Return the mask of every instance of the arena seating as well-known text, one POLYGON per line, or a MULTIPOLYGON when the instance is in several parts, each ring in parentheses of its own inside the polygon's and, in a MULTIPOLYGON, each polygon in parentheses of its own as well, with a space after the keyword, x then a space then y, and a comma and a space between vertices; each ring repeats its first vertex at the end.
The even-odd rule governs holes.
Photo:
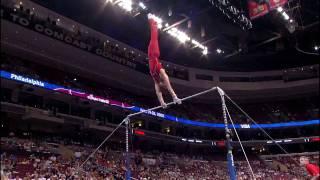
MULTIPOLYGON (((123 159, 124 152, 119 149, 113 149, 103 148, 106 150, 99 150, 94 159, 92 159, 84 166, 84 170, 77 173, 76 168, 88 155, 93 149, 90 145, 82 146, 78 144, 62 144, 56 143, 66 141, 58 138, 52 138, 45 140, 39 140, 22 139, 15 137, 1 138, 2 153, 1 156, 1 168, 5 175, 10 178, 24 177, 31 178, 48 178, 52 179, 61 178, 73 178, 77 179, 80 177, 85 178, 122 179, 125 172, 125 168, 123 159), (75 152, 80 152, 81 156, 76 158, 75 152), (53 143, 48 142, 53 139, 57 140, 53 143)), ((189 180, 198 179, 227 179, 228 175, 225 161, 211 161, 197 155, 197 157, 160 152, 156 153, 149 152, 143 154, 139 149, 130 155, 133 162, 131 165, 133 178, 138 179, 185 179, 189 180)), ((273 168, 261 159, 251 159, 250 162, 257 179, 271 180, 276 179, 282 180, 297 179, 308 179, 308 176, 303 168, 293 163, 289 163, 292 159, 290 155, 276 157, 280 163, 288 165, 288 168, 273 168)), ((238 179, 252 179, 246 161, 236 161, 238 179)), ((319 162, 319 156, 314 155, 310 155, 311 162, 319 162)))
MULTIPOLYGON (((1 137, 1 179, 97 179, 118 180, 123 179, 126 171, 124 145, 118 138, 123 137, 117 136, 108 144, 99 149, 89 161, 82 167, 78 168, 96 147, 96 144, 88 144, 64 137, 58 137, 59 133, 51 132, 51 136, 19 135, 12 133, 7 137, 1 137)), ((138 148, 133 144, 142 142, 152 136, 139 137, 131 135, 130 164, 133 179, 144 180, 154 179, 167 180, 195 180, 228 179, 229 175, 225 155, 225 147, 214 147, 214 153, 197 153, 197 151, 205 151, 202 144, 197 145, 186 142, 188 146, 198 146, 195 148, 185 149, 180 154, 176 151, 163 151, 167 148, 153 148, 152 152, 142 145, 138 148)), ((100 82, 95 82, 84 75, 79 75, 39 64, 23 58, 1 52, 1 70, 10 72, 85 92, 144 108, 153 107, 160 104, 156 98, 136 95, 123 89, 114 88, 100 82)), ((10 4, 1 3, 1 9, 7 12, 16 13, 33 23, 37 23, 73 38, 100 48, 109 53, 125 59, 131 62, 136 62, 143 66, 142 73, 148 74, 148 62, 144 55, 138 59, 137 54, 130 50, 125 52, 124 48, 105 40, 96 38, 79 27, 66 28, 55 19, 45 14, 41 14, 24 3, 10 4)), ((301 120, 319 119, 319 108, 316 98, 310 97, 304 99, 300 99, 241 104, 242 108, 258 123, 266 123, 285 122, 301 120)), ((250 162, 257 180, 306 180, 311 178, 307 173, 305 169, 297 164, 300 154, 275 155, 267 158, 253 154, 250 150, 250 162)), ((25 110, 35 109, 39 111, 48 110, 47 116, 56 116, 58 108, 60 114, 77 116, 75 122, 79 117, 88 118, 82 123, 87 125, 82 127, 76 123, 71 125, 65 122, 59 124, 57 128, 63 129, 73 126, 79 134, 73 135, 72 129, 69 133, 81 140, 83 134, 82 130, 89 134, 96 130, 97 125, 90 129, 88 121, 95 120, 100 121, 95 113, 94 120, 90 113, 91 106, 84 110, 79 107, 71 111, 71 102, 62 102, 68 104, 66 110, 61 112, 57 104, 45 104, 42 97, 28 102, 21 98, 12 102, 11 89, 1 88, 1 103, 6 102, 10 105, 17 106, 17 104, 23 105, 21 109, 25 110), (7 90, 11 93, 3 93, 7 90)), ((207 122, 221 123, 221 102, 209 106, 203 103, 184 102, 174 109, 160 110, 158 111, 184 118, 207 122)), ((224 142, 225 136, 223 130, 209 129, 204 130, 193 126, 198 132, 189 130, 183 125, 172 123, 169 128, 176 130, 180 128, 181 132, 173 134, 166 132, 155 132, 166 134, 164 137, 175 136, 178 140, 174 141, 177 145, 173 149, 180 146, 181 137, 186 138, 209 140, 212 144, 208 149, 213 147, 213 142, 224 142), (194 135, 200 131, 199 135, 194 135), (216 131, 220 131, 219 135, 216 131)), ((24 131, 20 127, 39 133, 40 129, 31 129, 34 124, 45 127, 54 122, 45 122, 39 119, 34 121, 23 120, 16 113, 1 111, 8 118, 1 128, 7 130, 0 133, 4 134, 10 130, 24 131)), ((319 77, 319 66, 300 67, 284 70, 282 76, 278 79, 287 82, 319 77)), ((276 129, 272 132, 272 137, 285 139, 289 137, 304 137, 318 135, 317 127, 306 126, 300 128, 276 129), (281 131, 279 136, 275 131, 281 131)), ((238 179, 243 180, 253 179, 246 161, 236 159, 235 165, 238 179)), ((262 139, 266 139, 261 132, 253 130, 249 132, 242 128, 239 133, 243 141, 262 139)), ((181 80, 188 80, 182 74, 188 74, 188 70, 179 69, 178 65, 171 65, 165 69, 170 77, 179 78, 179 71, 181 80)), ((248 124, 253 123, 235 108, 230 107, 230 111, 235 123, 248 124)), ((112 106, 105 106, 106 112, 112 116, 120 114, 118 121, 128 113, 123 109, 119 114, 112 106)), ((309 157, 312 163, 319 164, 319 156, 312 153, 303 153, 303 155, 309 157)), ((237 81, 238 77, 230 77, 229 82, 256 82, 258 78, 248 78, 244 81, 237 81)), ((95 136, 90 138, 96 138, 95 143, 104 137, 105 132, 99 131, 99 138, 95 136)), ((240 154, 239 148, 234 146, 234 154, 240 154)), ((151 122, 163 129, 166 124, 155 124, 153 119, 151 122)), ((109 123, 119 123, 107 121, 98 125, 105 126, 109 123)), ((307 146, 313 143, 295 144, 296 145, 307 146)), ((166 141, 161 135, 159 141, 166 141)), ((25 93, 18 88, 20 94, 25 93)), ((142 116, 141 121, 147 118, 142 116)), ((265 145, 269 147, 275 147, 272 145, 265 145)), ((55 93, 59 97, 63 95, 55 93)), ((150 132, 154 130, 145 129, 150 132)), ((108 128, 113 127, 109 124, 108 128)))

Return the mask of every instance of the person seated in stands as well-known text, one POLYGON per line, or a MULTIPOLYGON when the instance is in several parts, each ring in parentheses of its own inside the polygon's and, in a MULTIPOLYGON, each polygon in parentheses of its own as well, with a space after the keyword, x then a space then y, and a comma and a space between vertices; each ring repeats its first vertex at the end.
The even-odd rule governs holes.
POLYGON ((319 166, 315 165, 316 164, 311 164, 308 157, 304 156, 301 156, 300 159, 300 165, 305 167, 306 168, 308 173, 312 176, 312 179, 310 180, 318 180, 320 179, 319 166))
POLYGON ((157 23, 154 19, 154 17, 150 14, 148 14, 148 18, 150 26, 151 36, 150 42, 148 48, 149 65, 150 73, 153 79, 155 84, 155 88, 158 99, 160 103, 163 108, 166 108, 167 106, 163 99, 161 88, 162 87, 168 90, 171 95, 173 99, 174 103, 181 104, 181 101, 177 96, 171 85, 169 78, 167 74, 159 61, 160 52, 159 48, 158 39, 158 32, 157 23))

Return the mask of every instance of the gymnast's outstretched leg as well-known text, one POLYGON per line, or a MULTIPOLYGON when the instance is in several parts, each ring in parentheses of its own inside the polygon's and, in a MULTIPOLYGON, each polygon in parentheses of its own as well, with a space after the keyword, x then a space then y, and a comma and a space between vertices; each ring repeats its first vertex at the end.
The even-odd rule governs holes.
POLYGON ((169 78, 167 74, 159 61, 160 53, 158 39, 158 30, 156 21, 154 20, 150 14, 149 13, 148 18, 150 26, 151 35, 150 42, 148 48, 149 65, 150 73, 155 83, 155 88, 158 99, 161 105, 162 105, 165 109, 166 105, 163 99, 162 92, 160 87, 163 87, 167 89, 171 95, 175 103, 181 104, 181 101, 177 96, 171 85, 169 78))
POLYGON ((175 92, 172 87, 168 76, 166 72, 165 73, 165 69, 161 68, 163 69, 160 69, 160 76, 163 81, 164 84, 167 89, 171 95, 174 101, 180 104, 180 102, 178 102, 179 100, 175 92))

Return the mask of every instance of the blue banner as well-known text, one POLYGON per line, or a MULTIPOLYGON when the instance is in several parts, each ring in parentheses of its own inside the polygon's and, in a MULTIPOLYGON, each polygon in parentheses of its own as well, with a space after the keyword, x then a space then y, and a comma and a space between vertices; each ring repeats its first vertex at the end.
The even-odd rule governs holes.
MULTIPOLYGON (((140 112, 145 110, 145 109, 135 106, 130 105, 125 103, 97 96, 76 90, 53 84, 39 80, 34 79, 1 70, 1 78, 5 78, 11 80, 17 81, 39 87, 43 88, 78 97, 101 103, 119 107, 130 110, 136 112, 140 112)), ((320 119, 316 119, 312 120, 300 121, 279 123, 265 124, 235 124, 235 128, 242 129, 256 129, 260 127, 263 128, 282 128, 303 126, 320 125, 320 119)), ((177 117, 153 111, 145 112, 147 114, 161 118, 165 120, 181 123, 187 125, 204 127, 211 128, 224 128, 224 123, 213 123, 196 121, 177 117)), ((232 129, 231 125, 228 126, 232 129)))

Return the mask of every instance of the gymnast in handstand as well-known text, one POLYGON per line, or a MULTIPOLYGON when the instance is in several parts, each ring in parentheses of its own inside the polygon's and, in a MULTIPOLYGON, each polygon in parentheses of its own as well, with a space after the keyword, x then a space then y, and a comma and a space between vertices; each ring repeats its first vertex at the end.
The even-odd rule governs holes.
POLYGON ((148 14, 148 18, 150 26, 151 36, 150 42, 148 48, 149 65, 150 73, 154 81, 156 94, 160 103, 163 108, 167 108, 167 104, 164 101, 162 94, 161 88, 167 89, 171 95, 174 103, 177 104, 181 104, 181 99, 178 98, 175 92, 172 87, 168 76, 164 69, 159 61, 160 52, 159 48, 158 39, 158 33, 157 22, 153 19, 152 15, 148 14))

